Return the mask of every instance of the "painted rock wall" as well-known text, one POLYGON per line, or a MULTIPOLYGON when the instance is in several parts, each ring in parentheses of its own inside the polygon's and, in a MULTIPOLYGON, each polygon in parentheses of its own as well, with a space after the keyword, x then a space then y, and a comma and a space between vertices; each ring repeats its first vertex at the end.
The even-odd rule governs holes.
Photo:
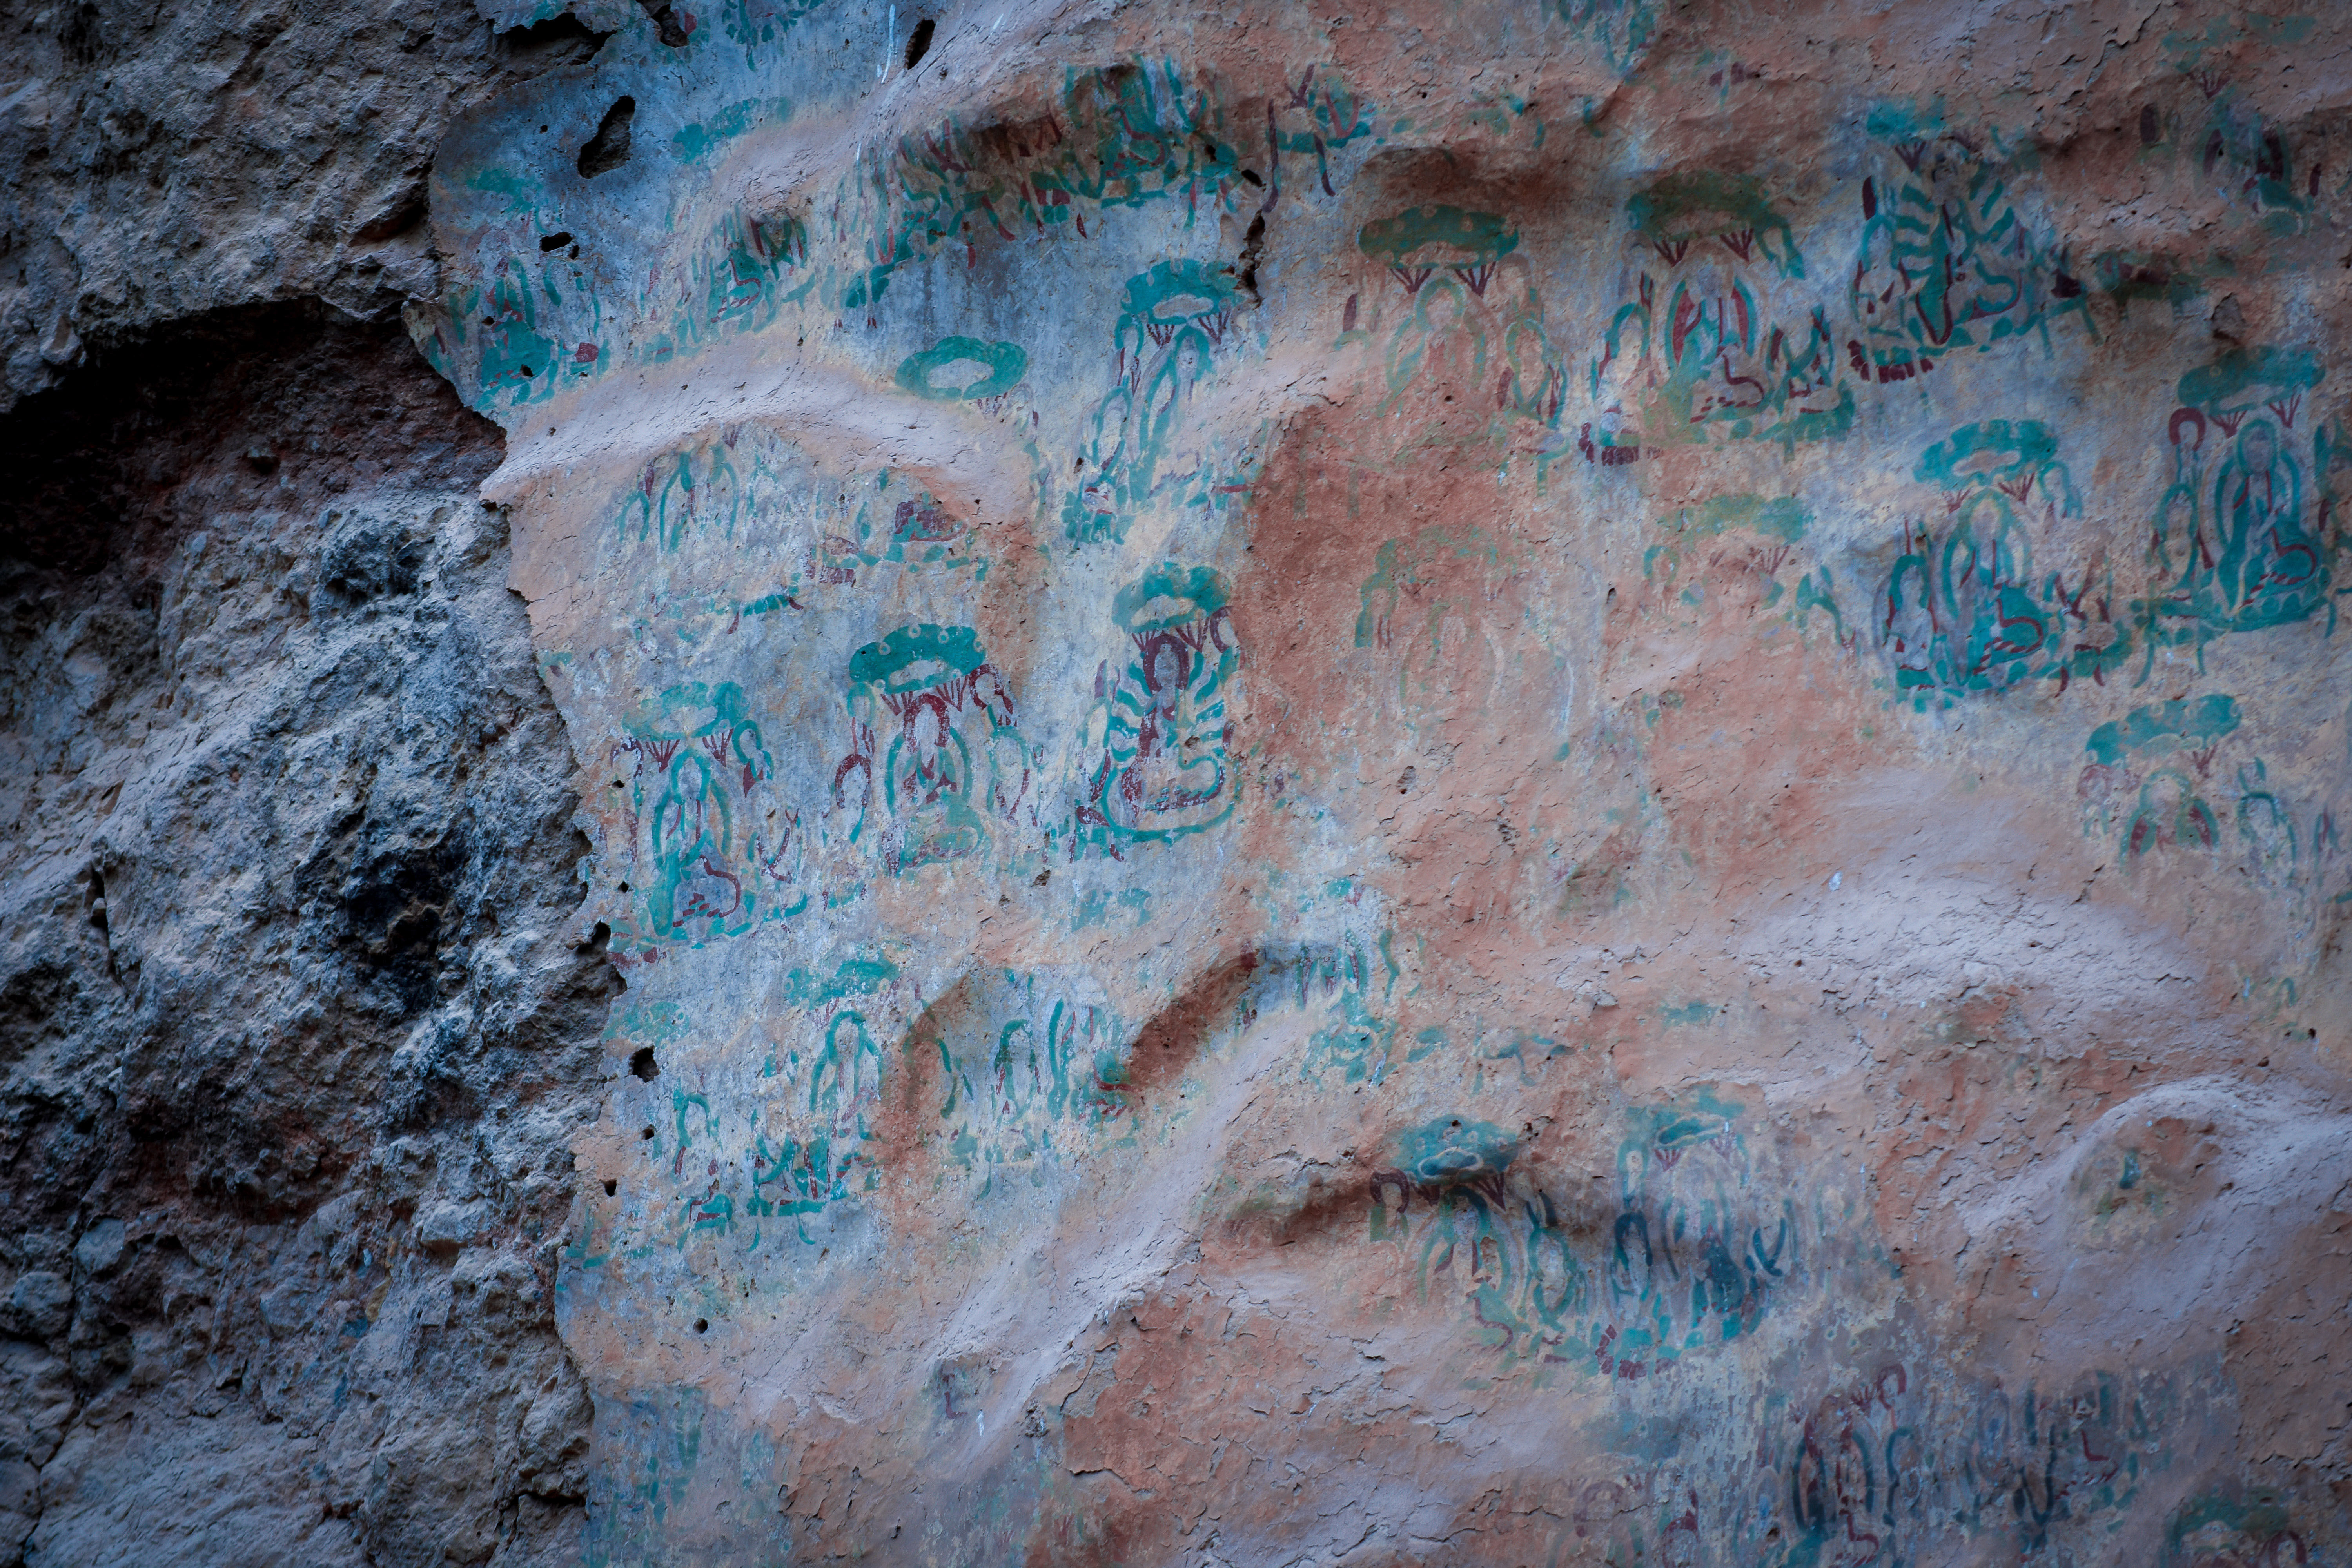
POLYGON ((2345 1553, 2352 1127, 2345 1118, 2352 638, 2343 631, 2352 86, 2344 16, 2186 6, 1746 8, 1603 1, 1346 9, 722 3, 579 14, 610 42, 466 119, 441 146, 430 197, 443 293, 409 310, 412 336, 509 443, 497 475, 540 666, 571 732, 592 852, 590 907, 626 978, 557 1286, 561 1331, 594 1395, 591 1562, 2303 1563, 2345 1553))

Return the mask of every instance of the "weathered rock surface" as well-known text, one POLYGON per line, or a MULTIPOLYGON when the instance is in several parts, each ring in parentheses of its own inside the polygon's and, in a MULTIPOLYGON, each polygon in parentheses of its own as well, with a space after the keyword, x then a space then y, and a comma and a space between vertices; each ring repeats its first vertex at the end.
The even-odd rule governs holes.
POLYGON ((119 342, 162 323, 250 303, 316 297, 358 317, 395 312, 404 296, 436 289, 424 191, 435 150, 451 117, 514 82, 593 57, 599 39, 570 16, 499 32, 465 0, 369 7, 297 0, 214 0, 161 7, 114 0, 56 0, 10 9, 0 104, 0 326, 7 343, 0 409, 54 383, 92 344, 119 342))
MULTIPOLYGON (((419 64, 413 100, 443 113, 407 326, 487 435, 357 328, 240 348, 289 390, 247 410, 216 388, 103 438, 129 531, 77 532, 72 459, 47 458, 11 616, 9 1154, 8 1362, 27 1415, 5 1458, 33 1562, 130 1557, 158 1514, 189 1562, 218 1557, 234 1506, 254 1561, 579 1556, 600 1563, 2308 1563, 2352 1552, 2352 1125, 2346 1120, 2352 647, 2345 633, 2352 33, 2327 10, 1584 4, 1347 11, 725 3, 506 13, 578 57, 493 93, 483 61, 419 64)), ((331 294, 322 249, 270 289, 331 294)), ((52 393, 17 428, 72 428, 52 393)))
POLYGON ((553 1250, 575 1184, 570 1141, 593 1107, 593 1050, 614 983, 600 952, 574 952, 579 857, 562 728, 533 668, 520 608, 505 585, 504 521, 472 493, 499 448, 398 337, 285 308, 204 323, 19 411, 11 466, 21 500, 0 641, 7 748, 0 970, 0 1177, 10 1219, 0 1240, 0 1560, 50 1563, 416 1563, 577 1559, 590 1398, 552 1330, 553 1250))

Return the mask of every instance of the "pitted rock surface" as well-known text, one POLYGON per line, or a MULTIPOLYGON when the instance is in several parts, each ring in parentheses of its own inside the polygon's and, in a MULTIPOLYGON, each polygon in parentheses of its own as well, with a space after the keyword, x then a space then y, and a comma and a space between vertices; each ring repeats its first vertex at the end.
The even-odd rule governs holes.
POLYGON ((497 433, 458 406, 397 333, 283 307, 201 322, 17 411, 0 692, 6 714, 5 941, 0 951, 0 1183, 11 1218, 0 1244, 0 1561, 57 1563, 574 1562, 582 1537, 591 1398, 554 1332, 555 1253, 575 1179, 569 1145, 596 1091, 593 1044, 616 982, 571 926, 581 898, 563 728, 533 669, 521 608, 506 587, 505 521, 472 493, 497 458, 497 433))

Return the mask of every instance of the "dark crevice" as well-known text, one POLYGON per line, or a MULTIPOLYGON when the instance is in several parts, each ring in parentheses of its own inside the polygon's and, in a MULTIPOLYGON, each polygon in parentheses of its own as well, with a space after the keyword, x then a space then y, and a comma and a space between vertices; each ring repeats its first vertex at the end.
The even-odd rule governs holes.
POLYGON ((1263 303, 1257 283, 1257 270, 1264 256, 1266 228, 1265 214, 1261 213, 1254 218, 1245 237, 1244 246, 1239 258, 1238 288, 1248 295, 1254 303, 1263 303))
POLYGON ((689 42, 690 30, 678 17, 669 0, 638 0, 638 4, 654 24, 658 40, 666 47, 681 47, 689 42))
POLYGON ((355 244, 374 244, 409 232, 424 221, 428 210, 425 192, 421 184, 390 202, 378 216, 360 226, 352 236, 355 244))
POLYGON ((541 237, 539 247, 542 254, 551 253, 572 243, 572 237, 569 231, 560 231, 541 237))
POLYGON ((631 157, 631 126, 635 108, 634 98, 623 95, 606 110, 594 135, 581 148, 577 159, 578 173, 584 178, 593 178, 625 164, 631 157))
POLYGON ((905 68, 911 70, 919 66, 929 49, 935 32, 936 24, 931 18, 922 18, 916 23, 907 45, 904 59, 905 68))
MULTIPOLYGON (((534 1498, 542 1539, 579 1530, 591 1401, 542 1398, 575 1383, 543 1295, 514 1295, 573 1195, 558 1117, 492 1166, 479 1128, 513 1137, 520 1105, 590 1105, 600 1091, 600 1038, 618 983, 605 927, 579 947, 581 836, 561 784, 578 766, 530 657, 521 606, 508 592, 504 523, 470 510, 503 444, 425 363, 402 329, 310 302, 223 310, 108 343, 0 422, 0 668, 16 732, 69 740, 21 763, 86 839, 53 881, 0 873, 11 945, 0 957, 0 1195, 12 1221, 0 1253, 1 1411, 25 1413, 27 1369, 50 1357, 74 1398, 38 1407, 58 1439, 80 1431, 82 1397, 103 1389, 126 1411, 185 1410, 192 1396, 247 1427, 245 1463, 283 1464, 288 1497, 350 1531, 353 1561, 437 1561, 455 1529, 534 1498), (365 1500, 298 1461, 345 1410, 344 1388, 238 1368, 327 1364, 370 1332, 369 1309, 322 1310, 348 1279, 383 1280, 412 1223, 482 1192, 463 1242, 501 1260, 479 1299, 498 1309, 450 1322, 435 1366, 385 1363, 352 1379, 351 1415, 381 1403, 383 1425, 339 1428, 359 1454, 451 1409, 485 1430, 517 1431, 532 1412, 541 1435, 514 1463, 365 1500), (310 1248, 272 1247, 269 1284, 308 1307, 284 1319, 221 1273, 242 1237, 336 1214, 310 1248), (67 649, 97 673, 96 700, 31 726, 67 649), (199 727, 205 704, 251 715, 163 761, 142 738, 150 724, 199 727), (156 816, 124 859, 98 840, 117 791, 156 816), (219 919, 191 914, 226 868, 258 869, 219 919), (192 1334, 235 1355, 228 1378, 184 1371, 192 1334), (173 1296, 183 1280, 224 1310, 195 1326, 173 1296), (111 791, 72 783, 84 752, 110 761, 111 791), (142 983, 141 958, 162 951, 185 972, 142 983), (143 1367, 153 1339, 155 1380, 127 1385, 134 1342, 143 1367), (514 1368, 471 1383, 443 1365, 514 1368)), ((89 1471, 43 1452, 0 1488, 41 1501, 89 1471)), ((52 1510, 67 1559, 87 1561, 90 1514, 72 1504, 52 1510)), ((1 1564, 41 1514, 0 1496, 1 1564)), ((224 1467, 224 1487, 260 1470, 224 1467)))
POLYGON ((471 487, 495 467, 502 447, 494 426, 465 408, 438 376, 408 374, 415 353, 397 321, 359 322, 314 300, 237 307, 179 320, 135 340, 94 344, 84 363, 59 386, 24 400, 0 424, 0 468, 10 475, 9 493, 0 500, 0 561, 82 577, 124 555, 151 556, 172 525, 218 510, 303 510, 328 504, 354 474, 396 468, 412 485, 471 487))
POLYGON ((608 32, 597 32, 569 12, 524 26, 510 28, 498 34, 497 43, 503 53, 532 59, 561 54, 583 61, 593 58, 613 35, 608 32))
POLYGON ((68 58, 78 64, 87 66, 96 64, 102 51, 100 7, 86 2, 60 8, 62 18, 58 35, 60 44, 68 58))

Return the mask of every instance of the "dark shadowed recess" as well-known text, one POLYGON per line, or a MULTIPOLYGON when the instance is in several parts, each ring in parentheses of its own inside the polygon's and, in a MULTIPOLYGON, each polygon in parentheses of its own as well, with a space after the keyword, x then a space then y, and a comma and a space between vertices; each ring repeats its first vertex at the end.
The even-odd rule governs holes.
POLYGON ((574 952, 565 930, 580 898, 567 739, 531 662, 520 605, 504 587, 503 528, 473 498, 503 450, 497 427, 464 407, 399 330, 299 302, 220 311, 104 354, 0 422, 0 455, 14 480, 0 514, 0 715, 22 820, 0 826, 0 889, 10 889, 19 847, 60 834, 93 858, 69 907, 20 881, 0 900, 0 1189, 21 1220, 68 1223, 94 1184, 143 1188, 149 1202, 210 1193, 250 1221, 302 1213, 329 1195, 376 1140, 467 1121, 498 1104, 586 1092, 605 1007, 619 985, 597 940, 574 952), (226 685, 193 698, 211 715, 194 735, 245 729, 245 738, 156 797, 139 780, 167 777, 192 729, 154 749, 137 727, 181 704, 160 611, 165 563, 197 529, 236 561, 230 605, 181 605, 174 625, 239 624, 226 685), (110 695, 79 721, 80 755, 128 778, 128 799, 192 826, 156 842, 103 816, 41 751, 56 665, 97 660, 110 695), (166 989, 120 956, 127 935, 167 953, 180 937, 154 919, 204 904, 207 886, 252 869, 262 879, 226 930, 201 934, 229 969, 166 989), (538 932, 521 987, 487 993, 477 948, 503 931, 538 932), (361 769, 366 790, 323 820, 329 784, 282 760, 321 746, 361 769), (382 510, 384 497, 424 495, 452 510, 439 537, 382 510), (404 1066, 392 1053, 420 1025, 442 1018, 434 1048, 404 1066), (124 880, 146 890, 147 927, 124 926, 124 880), (252 692, 268 693, 259 723, 228 710, 252 692), (420 666, 414 649, 437 646, 468 651, 420 666))
POLYGON ((412 487, 475 487, 501 459, 503 440, 493 424, 467 409, 423 361, 396 321, 362 322, 309 300, 232 309, 174 323, 142 341, 95 355, 59 387, 27 400, 0 422, 0 460, 12 479, 0 505, 0 561, 85 576, 118 556, 149 557, 173 523, 228 510, 300 510, 394 474, 412 487))
POLYGON ((555 1258, 575 1184, 570 1142, 600 1097, 601 1032, 618 984, 600 926, 583 941, 572 749, 532 655, 522 602, 508 589, 505 520, 478 497, 503 448, 496 427, 464 408, 399 330, 299 304, 226 310, 110 350, 0 422, 0 455, 14 480, 0 517, 0 1568, 29 1562, 403 1568, 446 1563, 543 1568, 582 1560, 591 1400, 555 1333, 555 1258))

